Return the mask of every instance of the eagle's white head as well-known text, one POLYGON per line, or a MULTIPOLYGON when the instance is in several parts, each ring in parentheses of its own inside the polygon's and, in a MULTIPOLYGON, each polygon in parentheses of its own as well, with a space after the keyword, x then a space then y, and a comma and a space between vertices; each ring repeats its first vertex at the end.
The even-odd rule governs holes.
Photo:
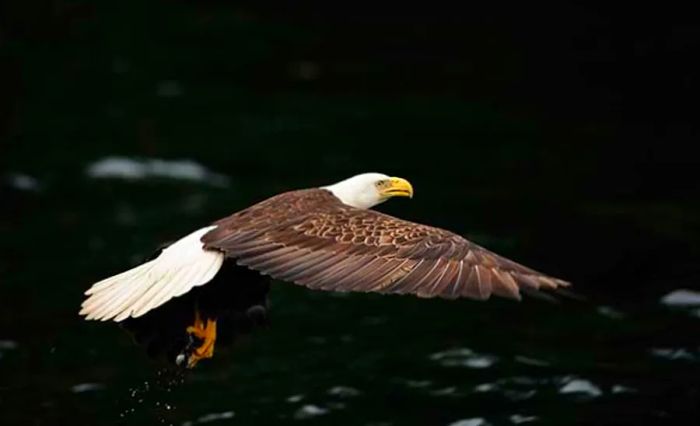
POLYGON ((411 184, 407 180, 378 173, 363 173, 322 188, 331 192, 345 204, 362 209, 368 209, 383 202, 392 197, 399 196, 413 197, 413 189, 411 184))

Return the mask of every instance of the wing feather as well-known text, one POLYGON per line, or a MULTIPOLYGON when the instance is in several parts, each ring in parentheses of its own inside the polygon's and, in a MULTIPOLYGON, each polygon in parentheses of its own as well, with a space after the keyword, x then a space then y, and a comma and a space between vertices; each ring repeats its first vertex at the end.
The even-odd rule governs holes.
POLYGON ((194 232, 181 239, 162 251, 158 257, 132 269, 99 282, 86 292, 88 298, 83 302, 80 314, 85 315, 87 319, 105 321, 110 320, 121 321, 129 317, 138 317, 160 306, 174 297, 180 296, 194 287, 206 284, 218 273, 225 257, 223 253, 217 250, 205 250, 200 238, 214 227, 207 227, 194 232))
POLYGON ((493 295, 518 299, 522 288, 530 290, 551 289, 570 285, 565 281, 550 277, 495 254, 449 231, 403 220, 374 211, 357 209, 343 204, 328 191, 321 189, 312 189, 281 194, 217 222, 217 228, 202 237, 205 248, 219 250, 243 265, 275 278, 320 290, 415 294, 424 297, 454 298, 461 296, 483 300, 493 295))

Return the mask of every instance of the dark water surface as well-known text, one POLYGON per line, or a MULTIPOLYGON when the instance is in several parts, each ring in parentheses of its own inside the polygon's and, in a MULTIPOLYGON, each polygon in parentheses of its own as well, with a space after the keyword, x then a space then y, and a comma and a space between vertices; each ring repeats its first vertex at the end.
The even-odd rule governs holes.
MULTIPOLYGON (((614 305, 565 300, 557 305, 529 298, 520 303, 498 300, 488 302, 421 300, 413 297, 327 294, 278 283, 272 288, 272 327, 256 334, 182 377, 151 363, 114 324, 84 323, 76 317, 82 291, 93 281, 129 265, 150 251, 157 241, 170 239, 213 217, 207 212, 244 204, 239 182, 216 188, 202 183, 146 179, 126 182, 85 178, 70 182, 74 192, 59 192, 46 183, 36 191, 15 191, 26 209, 19 224, 8 233, 13 259, 4 266, 9 280, 3 284, 2 334, 0 338, 0 409, 5 424, 70 424, 76 421, 91 424, 196 424, 210 422, 249 424, 276 424, 296 420, 313 424, 452 424, 477 425, 480 418, 491 424, 632 424, 684 421, 697 412, 700 352, 697 337, 700 308, 672 309, 660 303, 657 297, 614 305)), ((478 233, 478 239, 515 258, 528 258, 527 247, 510 239, 478 233)), ((412 201, 394 200, 392 211, 407 210, 417 216, 430 215, 429 203, 419 196, 412 201)), ((570 241, 565 237, 543 262, 556 269, 555 259, 567 258, 570 241)), ((457 214, 457 207, 444 207, 436 216, 457 214)), ((454 220, 453 229, 467 229, 463 222, 454 220)), ((584 293, 587 282, 575 283, 584 293)))
POLYGON ((356 10, 339 13, 327 7, 275 9, 213 1, 62 3, 28 1, 5 7, 0 34, 2 98, 0 161, 0 425, 151 424, 479 425, 542 424, 697 424, 700 407, 700 266, 700 207, 697 181, 698 159, 681 149, 684 142, 697 139, 696 118, 682 105, 696 74, 685 60, 700 33, 685 25, 660 43, 649 25, 630 29, 626 13, 607 15, 563 5, 557 21, 531 10, 486 10, 481 12, 356 10), (448 228, 517 261, 573 282, 586 301, 450 301, 357 294, 343 295, 316 292, 282 283, 272 285, 272 324, 182 376, 152 363, 116 325, 82 322, 77 315, 84 290, 97 280, 137 264, 163 243, 282 190, 323 185, 368 170, 409 178, 417 191, 414 200, 393 200, 379 209, 401 217, 448 228))

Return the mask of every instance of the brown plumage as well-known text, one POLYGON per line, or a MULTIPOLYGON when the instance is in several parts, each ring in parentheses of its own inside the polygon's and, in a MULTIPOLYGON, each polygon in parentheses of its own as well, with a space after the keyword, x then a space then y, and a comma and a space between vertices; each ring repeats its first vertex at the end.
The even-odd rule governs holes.
POLYGON ((497 255, 449 231, 403 220, 371 210, 355 208, 344 204, 326 189, 307 189, 280 194, 216 222, 216 227, 202 237, 205 249, 219 250, 239 264, 280 280, 293 282, 314 289, 337 291, 351 291, 408 294, 429 297, 488 299, 492 294, 519 299, 521 289, 553 289, 569 283, 545 275, 497 255))

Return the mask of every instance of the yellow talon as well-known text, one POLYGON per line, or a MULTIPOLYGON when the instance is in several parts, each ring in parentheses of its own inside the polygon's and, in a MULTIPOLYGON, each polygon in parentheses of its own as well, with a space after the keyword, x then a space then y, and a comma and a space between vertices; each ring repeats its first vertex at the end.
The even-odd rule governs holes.
POLYGON ((213 357, 216 338, 216 320, 207 319, 206 326, 203 322, 198 311, 196 311, 194 325, 187 327, 186 332, 203 341, 201 345, 195 348, 194 348, 187 361, 187 367, 192 368, 202 359, 210 358, 213 357))

